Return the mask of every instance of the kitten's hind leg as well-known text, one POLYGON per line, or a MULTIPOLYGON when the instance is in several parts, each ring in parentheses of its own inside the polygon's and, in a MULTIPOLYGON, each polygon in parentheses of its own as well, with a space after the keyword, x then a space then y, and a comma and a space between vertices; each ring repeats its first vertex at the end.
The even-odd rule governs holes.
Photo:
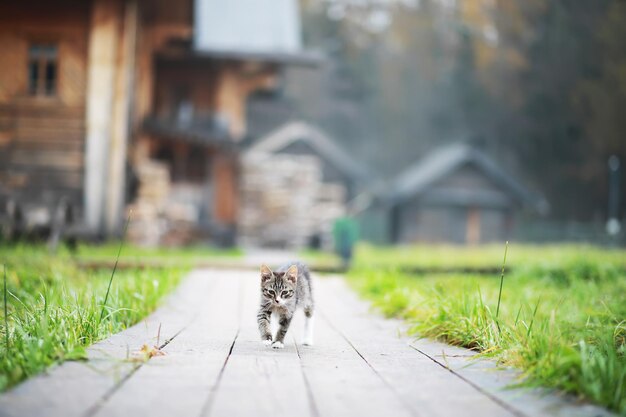
POLYGON ((306 307, 304 310, 305 315, 304 334, 303 341, 303 345, 307 345, 309 346, 313 345, 313 327, 314 323, 313 308, 311 307, 306 307))

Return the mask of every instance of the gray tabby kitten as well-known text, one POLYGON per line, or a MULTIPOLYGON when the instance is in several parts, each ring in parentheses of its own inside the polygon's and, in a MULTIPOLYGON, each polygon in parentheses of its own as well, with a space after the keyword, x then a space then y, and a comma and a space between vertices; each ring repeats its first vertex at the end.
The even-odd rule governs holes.
POLYGON ((298 262, 285 264, 273 272, 265 265, 261 265, 261 292, 260 307, 257 317, 261 339, 266 346, 270 345, 276 349, 284 348, 284 339, 296 309, 302 306, 305 316, 305 325, 303 345, 313 345, 313 313, 314 305, 310 272, 304 264, 298 262), (272 314, 278 317, 279 328, 275 337, 272 337, 270 326, 270 318, 272 314))

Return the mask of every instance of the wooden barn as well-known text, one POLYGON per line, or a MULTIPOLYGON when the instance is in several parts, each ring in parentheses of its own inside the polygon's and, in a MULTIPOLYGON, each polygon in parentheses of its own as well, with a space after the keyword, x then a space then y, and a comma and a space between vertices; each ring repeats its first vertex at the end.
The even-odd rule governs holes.
MULTIPOLYGON (((298 10, 296 0, 281 0, 277 3, 205 0, 62 0, 57 1, 27 0, 0 3, 0 140, 0 197, 14 199, 24 206, 52 207, 62 200, 70 203, 84 232, 95 237, 120 233, 129 202, 134 209, 134 237, 147 243, 161 243, 168 232, 186 223, 186 230, 201 231, 208 237, 230 240, 236 226, 238 202, 238 144, 246 135, 246 101, 253 91, 273 88, 284 64, 311 65, 316 60, 301 52, 298 10), (249 23, 248 15, 255 15, 255 24, 249 23)), ((188 236, 172 237, 177 244, 188 236)))
POLYGON ((302 121, 293 121, 287 123, 259 139, 246 150, 242 162, 240 229, 241 241, 249 245, 262 246, 303 247, 308 246, 332 248, 332 227, 334 220, 346 214, 349 203, 368 180, 368 172, 352 159, 347 152, 337 145, 335 141, 318 128, 302 121))
POLYGON ((523 207, 544 212, 548 206, 544 200, 533 195, 518 181, 480 150, 465 143, 457 143, 434 151, 401 173, 392 183, 387 197, 390 219, 389 224, 391 241, 395 243, 428 242, 441 242, 461 244, 473 244, 504 240, 509 237, 514 225, 516 215, 523 207))

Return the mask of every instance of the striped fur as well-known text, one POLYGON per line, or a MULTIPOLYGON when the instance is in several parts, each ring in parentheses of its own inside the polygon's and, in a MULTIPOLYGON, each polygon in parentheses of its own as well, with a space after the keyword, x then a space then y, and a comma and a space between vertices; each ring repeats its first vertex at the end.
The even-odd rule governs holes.
POLYGON ((310 272, 307 266, 299 262, 293 262, 281 266, 273 273, 265 264, 261 268, 261 287, 260 306, 257 316, 260 335, 264 344, 281 349, 284 345, 284 339, 294 314, 297 308, 303 308, 305 316, 305 336, 302 344, 310 345, 313 341, 313 332, 312 323, 314 308, 312 285, 310 272), (274 338, 271 333, 270 320, 272 315, 277 316, 279 327, 274 338))

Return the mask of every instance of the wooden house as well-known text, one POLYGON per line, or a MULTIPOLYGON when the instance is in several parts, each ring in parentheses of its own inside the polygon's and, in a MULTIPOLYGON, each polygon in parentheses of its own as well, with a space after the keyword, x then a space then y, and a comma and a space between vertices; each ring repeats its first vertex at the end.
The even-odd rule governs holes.
POLYGON ((368 173, 326 134, 318 128, 302 121, 293 121, 286 123, 255 142, 245 151, 242 161, 240 228, 241 241, 248 245, 261 246, 303 247, 308 246, 332 248, 332 227, 334 220, 347 214, 349 203, 368 180, 368 173))
MULTIPOLYGON (((89 76, 88 68, 93 57, 89 55, 92 16, 93 12, 90 2, 78 1, 50 2, 28 0, 20 2, 0 2, 0 114, 0 202, 5 203, 9 197, 40 203, 45 206, 57 204, 61 194, 73 204, 82 206, 86 167, 85 154, 86 137, 89 132, 87 112, 89 76)), ((36 221, 49 222, 49 212, 41 209, 36 221)))
POLYGON ((434 151, 402 172, 392 183, 386 197, 389 211, 390 240, 395 243, 428 242, 442 242, 462 244, 472 244, 504 240, 510 237, 517 213, 524 208, 540 211, 547 211, 547 203, 542 198, 535 196, 517 180, 479 149, 463 143, 457 143, 434 151))
POLYGON ((272 88, 282 66, 289 64, 309 65, 316 60, 301 52, 297 3, 293 0, 247 2, 243 1, 183 0, 174 2, 163 0, 25 0, 0 3, 0 136, 0 195, 11 195, 26 203, 50 205, 61 198, 71 201, 86 232, 92 235, 112 235, 121 231, 128 202, 135 208, 133 223, 138 234, 147 228, 155 229, 154 239, 166 232, 169 215, 191 221, 209 234, 229 234, 236 228, 238 184, 238 143, 246 134, 246 99, 253 91, 272 88))

